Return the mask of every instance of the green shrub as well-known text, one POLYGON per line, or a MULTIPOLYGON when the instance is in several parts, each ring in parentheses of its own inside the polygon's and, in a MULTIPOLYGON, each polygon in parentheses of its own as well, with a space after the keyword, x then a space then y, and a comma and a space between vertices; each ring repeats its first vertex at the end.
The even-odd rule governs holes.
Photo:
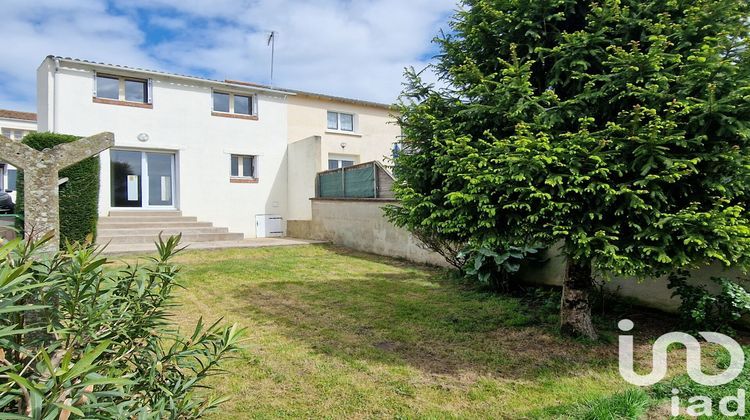
POLYGON ((698 331, 715 331, 732 332, 731 325, 750 312, 750 293, 738 283, 724 277, 712 277, 711 280, 719 285, 721 289, 718 293, 712 293, 705 286, 688 284, 689 274, 686 270, 680 270, 670 275, 668 287, 675 290, 671 295, 681 298, 679 314, 686 327, 698 331))
MULTIPOLYGON (((59 174, 60 178, 68 178, 67 182, 60 186, 59 210, 60 214, 60 233, 61 243, 69 242, 83 242, 89 234, 95 240, 98 217, 98 209, 100 174, 100 161, 98 155, 86 159, 60 171, 59 174)), ((32 133, 23 138, 23 143, 37 150, 51 148, 59 144, 73 142, 81 137, 52 133, 32 133)), ((20 215, 23 211, 23 199, 24 195, 23 172, 19 170, 17 185, 17 201, 16 210, 20 215)))
POLYGON ((539 253, 539 249, 535 247, 524 247, 508 246, 498 247, 486 245, 481 245, 476 247, 469 248, 459 253, 458 258, 465 261, 462 267, 462 272, 466 278, 489 286, 496 290, 505 291, 512 289, 515 285, 513 280, 521 267, 522 262, 539 253))
POLYGON ((17 239, 0 247, 0 378, 0 418, 15 418, 13 414, 36 419, 66 419, 71 413, 84 418, 173 419, 197 418, 217 407, 224 400, 205 392, 203 380, 217 372, 221 361, 236 351, 241 331, 236 327, 204 326, 201 320, 189 336, 184 336, 169 324, 168 314, 179 268, 169 261, 177 250, 179 238, 174 236, 165 242, 160 239, 157 247, 159 256, 144 264, 128 265, 118 270, 105 269, 108 260, 99 256, 97 247, 90 245, 68 245, 66 250, 44 260, 35 257, 35 250, 44 242, 24 243, 17 239))

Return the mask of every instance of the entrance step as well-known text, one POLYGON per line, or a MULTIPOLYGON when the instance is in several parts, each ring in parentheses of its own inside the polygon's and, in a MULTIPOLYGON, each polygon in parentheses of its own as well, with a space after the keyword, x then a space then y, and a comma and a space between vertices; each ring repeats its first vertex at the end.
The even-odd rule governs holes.
MULTIPOLYGON (((214 225, 209 222, 185 221, 168 222, 158 221, 155 222, 151 221, 138 221, 137 226, 144 228, 161 228, 165 229, 182 228, 188 228, 211 227, 214 225)), ((132 228, 135 223, 133 222, 129 222, 115 221, 104 218, 99 219, 98 229, 100 232, 105 229, 113 229, 132 228)))
MULTIPOLYGON (((240 233, 183 233, 182 240, 184 242, 198 242, 221 241, 234 241, 244 239, 244 235, 240 233)), ((126 236, 110 236, 98 235, 97 239, 97 243, 104 244, 110 243, 117 244, 146 243, 152 243, 158 240, 158 234, 152 234, 140 235, 130 234, 126 236)))
POLYGON ((134 215, 132 216, 111 216, 98 219, 104 223, 128 223, 151 222, 197 222, 197 217, 177 216, 160 216, 156 215, 152 216, 140 215, 134 215))
POLYGON ((160 232, 164 236, 176 235, 182 233, 183 235, 192 234, 215 233, 229 233, 228 228, 214 227, 195 227, 189 226, 187 227, 173 227, 169 228, 165 227, 138 227, 118 228, 100 227, 98 230, 98 235, 103 236, 152 235, 159 235, 160 232))
POLYGON ((109 212, 109 217, 118 217, 125 216, 129 217, 138 216, 171 216, 178 217, 182 216, 182 212, 178 210, 114 210, 109 212))
POLYGON ((229 228, 221 227, 215 227, 209 222, 198 221, 196 217, 184 216, 180 211, 124 210, 111 211, 108 216, 99 218, 98 227, 97 244, 110 244, 115 247, 119 245, 126 246, 130 244, 152 244, 157 241, 160 233, 165 237, 173 235, 182 234, 182 242, 209 242, 236 241, 245 239, 243 234, 229 232, 229 228))

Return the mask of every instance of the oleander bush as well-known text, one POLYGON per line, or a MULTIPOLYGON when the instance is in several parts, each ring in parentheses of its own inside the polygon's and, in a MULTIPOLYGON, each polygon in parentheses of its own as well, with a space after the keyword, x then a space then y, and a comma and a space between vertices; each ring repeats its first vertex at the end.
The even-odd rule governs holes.
POLYGON ((72 417, 99 418, 163 418, 182 419, 197 418, 217 408, 224 399, 211 393, 204 383, 206 378, 219 372, 219 364, 238 349, 238 341, 242 332, 237 326, 205 325, 200 321, 188 336, 170 326, 169 313, 179 268, 170 260, 178 251, 179 236, 157 242, 158 256, 146 262, 115 269, 107 268, 108 260, 99 254, 100 248, 87 244, 66 245, 65 249, 52 256, 39 255, 37 250, 50 236, 36 242, 10 241, 0 248, 0 418, 66 419, 72 417))

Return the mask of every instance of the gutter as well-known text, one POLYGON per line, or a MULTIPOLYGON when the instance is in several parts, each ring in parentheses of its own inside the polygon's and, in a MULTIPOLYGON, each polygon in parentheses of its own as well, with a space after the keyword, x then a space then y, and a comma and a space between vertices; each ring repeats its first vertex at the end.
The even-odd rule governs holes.
POLYGON ((179 80, 189 81, 189 82, 232 87, 237 89, 248 90, 273 94, 281 96, 292 96, 296 95, 295 93, 279 90, 255 86, 251 86, 235 83, 231 83, 197 77, 174 74, 141 69, 137 69, 107 64, 54 57, 57 67, 61 63, 70 63, 76 65, 96 68, 107 69, 117 72, 128 72, 138 74, 146 74, 163 78, 169 78, 179 80))
POLYGON ((57 122, 58 95, 57 94, 57 82, 58 74, 60 66, 60 60, 55 57, 54 62, 55 66, 53 76, 53 84, 52 88, 53 100, 53 108, 51 114, 52 127, 50 132, 56 132, 57 126, 56 122, 57 122))

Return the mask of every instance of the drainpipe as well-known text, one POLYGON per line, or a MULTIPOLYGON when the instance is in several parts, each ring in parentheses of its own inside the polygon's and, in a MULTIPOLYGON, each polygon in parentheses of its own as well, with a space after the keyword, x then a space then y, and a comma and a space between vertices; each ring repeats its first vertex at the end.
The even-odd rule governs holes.
POLYGON ((60 60, 57 58, 54 59, 55 65, 53 77, 53 84, 52 88, 53 98, 53 106, 51 118, 52 122, 51 132, 57 132, 57 108, 58 103, 57 86, 57 74, 59 70, 60 64, 60 60))

